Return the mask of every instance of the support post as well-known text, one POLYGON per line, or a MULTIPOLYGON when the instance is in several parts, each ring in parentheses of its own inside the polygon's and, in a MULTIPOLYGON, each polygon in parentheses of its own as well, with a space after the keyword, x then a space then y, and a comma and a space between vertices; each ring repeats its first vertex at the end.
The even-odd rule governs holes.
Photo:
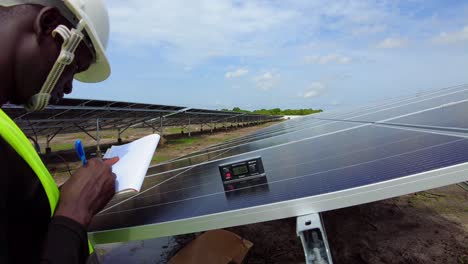
POLYGON ((94 140, 98 140, 96 138, 87 131, 86 130, 86 129, 76 124, 73 124, 78 128, 82 131, 82 132, 86 134, 94 140))
POLYGON ((100 158, 102 157, 101 153, 100 144, 100 127, 99 118, 97 118, 96 121, 96 140, 97 144, 96 155, 99 159, 100 158))
POLYGON ((160 116, 160 136, 163 137, 164 133, 163 118, 164 118, 162 114, 160 116))
POLYGON ((308 215, 302 216, 297 217, 297 235, 299 236, 302 243, 305 255, 306 260, 306 264, 333 264, 332 260, 328 242, 325 230, 321 216, 317 213, 308 215))
POLYGON ((191 137, 191 126, 190 128, 191 124, 191 118, 189 114, 188 117, 188 127, 187 125, 188 132, 188 136, 191 137))
POLYGON ((121 136, 122 132, 121 128, 119 128, 118 131, 118 143, 119 145, 123 143, 121 136))
POLYGON ((463 189, 468 192, 468 182, 463 182, 457 185, 463 189))
MULTIPOLYGON (((118 138, 119 138, 118 142, 122 143, 121 136, 125 131, 131 127, 131 125, 129 125, 124 128, 118 128, 118 138)), ((97 139, 93 137, 88 133, 87 134, 95 140, 97 140, 97 139)))
POLYGON ((38 143, 37 138, 29 136, 28 135, 28 140, 29 138, 32 142, 33 140, 34 145, 33 143, 35 149, 38 154, 41 154, 40 145, 38 143))
POLYGON ((34 138, 31 137, 31 138, 35 143, 35 147, 37 152, 40 154, 40 147, 38 143, 37 144, 38 140, 38 137, 33 125, 31 123, 29 118, 26 118, 28 122, 28 124, 32 130, 34 135, 34 138))
POLYGON ((46 141, 46 155, 52 154, 51 153, 52 151, 51 150, 50 143, 60 131, 62 131, 63 128, 61 128, 57 129, 54 133, 55 134, 49 135, 47 136, 46 141))
POLYGON ((46 155, 50 155, 52 152, 50 145, 50 143, 49 136, 47 136, 46 142, 46 146, 45 153, 46 155))

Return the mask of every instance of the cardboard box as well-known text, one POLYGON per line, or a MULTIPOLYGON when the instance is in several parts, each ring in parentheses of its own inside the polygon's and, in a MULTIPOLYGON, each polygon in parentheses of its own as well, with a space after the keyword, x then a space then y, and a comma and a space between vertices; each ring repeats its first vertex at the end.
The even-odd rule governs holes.
POLYGON ((251 241, 246 240, 231 232, 223 230, 215 230, 206 232, 198 237, 175 255, 169 262, 171 264, 197 264, 201 263, 206 264, 241 264, 249 250, 253 245, 251 241))

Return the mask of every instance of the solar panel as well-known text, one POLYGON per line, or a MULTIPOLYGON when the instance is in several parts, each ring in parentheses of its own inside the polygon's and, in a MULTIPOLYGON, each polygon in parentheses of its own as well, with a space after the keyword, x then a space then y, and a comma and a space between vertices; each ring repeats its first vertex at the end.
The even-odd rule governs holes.
MULTIPOLYGON (((282 124, 273 131, 262 134, 258 134, 235 141, 229 142, 206 150, 201 152, 197 152, 168 164, 164 164, 154 167, 149 170, 150 174, 158 173, 170 169, 182 168, 210 160, 214 156, 228 157, 228 156, 282 144, 296 140, 298 138, 328 135, 342 130, 360 126, 367 122, 379 122, 388 123, 403 119, 398 116, 403 116, 411 114, 411 116, 425 116, 431 120, 431 116, 427 113, 440 108, 441 103, 444 109, 450 106, 446 104, 460 101, 460 98, 468 98, 468 87, 461 86, 456 88, 433 92, 426 94, 382 104, 379 109, 375 106, 362 109, 344 114, 332 115, 318 114, 288 123, 293 124, 282 124), (323 118, 328 120, 314 120, 314 118, 323 118), (359 121, 355 123, 339 121, 359 121), (247 144, 250 142, 255 142, 255 144, 247 144), (227 148, 231 148, 230 150, 226 152, 227 148)), ((457 110, 462 112, 463 105, 457 110)), ((432 122, 441 122, 436 120, 432 122)))
POLYGON ((411 116, 403 117, 392 121, 392 123, 405 124, 418 125, 430 127, 448 128, 455 128, 468 129, 468 119, 464 117, 466 117, 466 109, 468 109, 468 101, 461 101, 463 102, 456 103, 431 110, 426 112, 415 114, 411 116))
POLYGON ((100 130, 112 129, 117 130, 132 127, 148 127, 160 129, 161 127, 174 126, 181 126, 206 124, 207 125, 223 124, 227 122, 247 122, 272 121, 281 118, 281 116, 269 116, 249 113, 249 114, 225 111, 186 108, 186 107, 110 101, 75 99, 64 99, 60 104, 48 106, 44 111, 36 112, 26 112, 22 106, 7 104, 1 107, 20 127, 28 136, 50 136, 59 133, 70 133, 88 131, 95 131, 99 125, 100 130))
POLYGON ((308 128, 296 129, 292 131, 285 130, 277 134, 270 135, 267 137, 261 137, 241 143, 237 143, 233 146, 223 146, 223 148, 211 150, 211 149, 207 152, 194 155, 168 163, 153 167, 149 169, 149 173, 152 174, 164 171, 171 169, 182 168, 195 165, 212 159, 215 157, 220 158, 258 150, 288 143, 299 139, 311 137, 318 137, 359 126, 359 124, 355 124, 342 122, 327 122, 314 125, 308 128))
MULTIPOLYGON (((318 140, 308 140, 302 143, 295 143, 281 149, 289 154, 285 157, 278 157, 276 151, 269 151, 263 150, 258 153, 263 157, 268 176, 270 187, 274 184, 298 177, 307 178, 308 175, 319 175, 324 172, 337 171, 353 167, 357 164, 370 164, 386 159, 391 159, 396 156, 423 150, 436 146, 450 145, 452 143, 458 143, 463 140, 457 138, 380 128, 361 128, 348 133, 341 134, 336 136, 318 140), (314 152, 304 155, 312 146, 325 149, 321 152, 314 152), (361 140, 351 142, 347 141, 348 136, 360 137, 361 140), (405 149, 395 143, 404 143, 405 149), (278 162, 270 162, 276 158, 280 158, 278 162)), ((214 190, 221 192, 222 188, 217 170, 217 162, 211 162, 202 166, 198 166, 181 174, 174 180, 160 188, 165 193, 183 193, 185 198, 191 198, 209 194, 214 190), (190 192, 186 192, 187 187, 199 187, 211 183, 213 188, 195 188, 190 192), (179 188, 184 191, 179 192, 179 188)), ((145 185, 144 190, 151 190, 133 199, 132 203, 122 204, 107 211, 109 212, 130 209, 135 205, 140 206, 145 206, 174 201, 171 196, 162 199, 160 190, 153 191, 151 185, 145 185), (151 198, 154 194, 157 194, 155 199, 151 198)), ((330 175, 328 174, 324 181, 319 181, 314 177, 310 178, 313 183, 309 189, 311 194, 317 194, 323 192, 340 190, 340 184, 328 182, 330 175), (323 187, 332 188, 339 188, 334 190, 328 190, 323 187)), ((348 184, 360 184, 359 180, 378 181, 381 175, 377 175, 375 179, 364 178, 358 174, 346 177, 357 177, 355 181, 342 181, 346 189, 348 184)), ((293 196, 303 194, 296 192, 291 192, 293 196)), ((157 175, 151 178, 158 179, 157 175)))
POLYGON ((458 89, 445 91, 442 93, 432 94, 418 97, 381 108, 375 111, 368 112, 354 116, 350 118, 345 118, 348 120, 366 121, 375 122, 382 122, 389 121, 386 119, 393 119, 393 120, 406 115, 413 115, 418 113, 421 111, 430 111, 434 109, 442 108, 446 105, 464 101, 468 96, 468 86, 463 86, 458 89))
MULTIPOLYGON (((439 109, 449 115, 468 111, 466 104, 460 103, 455 106, 451 103, 468 99, 467 87, 456 87, 372 105, 348 112, 324 113, 282 123, 245 137, 228 142, 190 156, 151 168, 140 193, 132 197, 116 197, 109 206, 93 219, 90 236, 98 243, 143 239, 201 231, 315 213, 378 200, 468 180, 468 138, 441 133, 436 134, 390 126, 382 127, 379 122, 399 122, 411 117, 432 122, 428 115, 439 109), (264 181, 255 181, 237 190, 225 191, 219 172, 218 165, 253 157, 261 155, 266 173, 264 181)), ((431 125, 443 124, 434 121, 431 125)), ((454 123, 458 118, 451 118, 454 123)))

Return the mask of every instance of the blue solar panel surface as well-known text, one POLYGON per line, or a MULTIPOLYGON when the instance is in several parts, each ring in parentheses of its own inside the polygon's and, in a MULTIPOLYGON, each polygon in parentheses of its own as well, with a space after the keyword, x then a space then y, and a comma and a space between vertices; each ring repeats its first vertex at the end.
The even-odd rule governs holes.
POLYGON ((285 122, 257 132, 251 135, 214 146, 208 149, 150 169, 141 192, 133 198, 117 198, 93 220, 91 231, 102 231, 162 223, 234 211, 241 209, 327 194, 383 182, 468 162, 468 138, 428 133, 397 128, 377 126, 367 122, 386 122, 466 128, 467 121, 463 114, 468 112, 468 104, 462 101, 468 99, 468 87, 462 86, 394 100, 342 112, 319 114, 285 122), (260 184, 225 193, 217 165, 261 155, 265 167, 267 183, 260 184), (321 120, 316 118, 332 119, 336 120, 321 120))
POLYGON ((468 119, 467 117, 468 101, 466 102, 459 103, 452 105, 450 105, 432 110, 423 113, 415 114, 411 116, 401 118, 393 120, 392 123, 408 124, 426 126, 451 128, 455 128, 468 129, 468 119))
POLYGON ((143 194, 108 211, 96 218, 93 225, 110 228, 119 228, 165 221, 171 221, 203 215, 238 209, 247 206, 254 206, 331 192, 386 180, 468 161, 468 140, 459 138, 382 128, 370 128, 366 127, 316 141, 310 140, 281 148, 281 156, 278 152, 265 150, 260 152, 264 160, 269 187, 268 192, 246 192, 247 194, 230 198, 225 195, 217 167, 218 161, 196 167, 180 175, 172 181, 151 189, 143 194), (349 140, 351 137, 361 140, 349 140), (324 151, 314 151, 319 148, 324 151))

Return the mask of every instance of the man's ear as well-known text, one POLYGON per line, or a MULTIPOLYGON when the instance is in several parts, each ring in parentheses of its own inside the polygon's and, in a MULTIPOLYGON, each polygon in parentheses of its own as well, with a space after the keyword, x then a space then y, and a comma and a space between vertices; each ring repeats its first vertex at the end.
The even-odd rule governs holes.
POLYGON ((59 11, 54 7, 45 7, 41 9, 41 10, 38 14, 35 20, 34 25, 34 29, 39 40, 43 37, 46 36, 50 36, 55 29, 61 24, 62 18, 62 17, 59 11))

